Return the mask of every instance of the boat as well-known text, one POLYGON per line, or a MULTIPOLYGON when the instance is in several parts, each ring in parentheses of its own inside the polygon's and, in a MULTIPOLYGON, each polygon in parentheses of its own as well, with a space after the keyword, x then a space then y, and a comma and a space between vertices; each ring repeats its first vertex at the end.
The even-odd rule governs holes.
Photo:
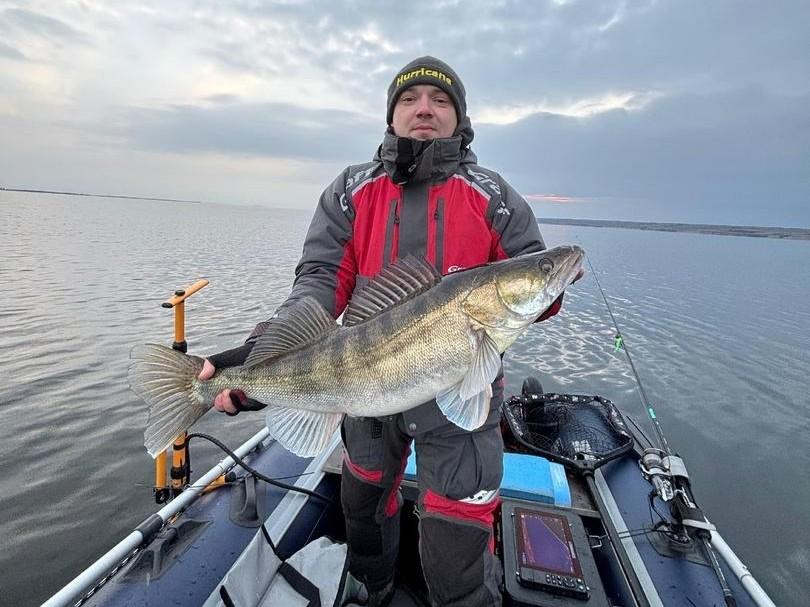
MULTIPOLYGON (((520 392, 503 401, 501 430, 504 438, 504 473, 495 525, 495 553, 503 567, 502 602, 507 607, 772 607, 774 603, 699 508, 684 461, 670 448, 651 405, 646 406, 655 441, 635 419, 601 395, 546 393, 537 377, 526 377, 520 392)), ((218 606, 229 607, 362 605, 362 589, 347 575, 344 521, 339 501, 343 454, 338 432, 318 456, 304 459, 289 452, 264 429, 233 451, 213 437, 194 433, 179 437, 172 451, 171 485, 166 476, 167 459, 157 458, 155 497, 166 504, 43 604, 47 607, 86 606, 218 606), (212 440, 229 455, 193 483, 189 477, 190 440, 212 440)), ((425 607, 430 605, 418 557, 418 520, 415 454, 411 454, 401 488, 404 500, 393 607, 425 607)), ((176 293, 164 306, 176 309, 175 348, 185 351, 183 301, 205 285, 201 281, 176 293)), ((628 352, 644 402, 649 403, 628 352)), ((617 325, 616 349, 625 347, 617 325)))
MULTIPOLYGON (((505 445, 502 502, 496 526, 496 553, 504 565, 504 604, 518 606, 603 607, 620 606, 768 606, 774 604, 706 518, 687 524, 658 485, 669 483, 672 491, 682 491, 673 476, 686 473, 680 458, 662 455, 642 430, 607 399, 591 395, 544 393, 537 379, 527 377, 521 394, 509 398, 502 406, 505 445), (559 541, 556 551, 532 538, 538 529, 552 532, 559 541)), ((310 546, 320 554, 334 548, 336 566, 329 567, 335 589, 341 585, 345 535, 339 497, 342 450, 337 434, 321 456, 299 459, 273 440, 265 428, 233 453, 253 471, 240 470, 232 456, 224 458, 45 603, 47 607, 74 605, 101 606, 175 605, 238 606, 283 604, 264 601, 281 567, 310 546), (279 487, 258 478, 288 480, 279 487)), ((397 591, 392 607, 429 605, 418 561, 415 468, 412 456, 406 469, 397 591)), ((299 603, 329 606, 333 602, 299 603)))

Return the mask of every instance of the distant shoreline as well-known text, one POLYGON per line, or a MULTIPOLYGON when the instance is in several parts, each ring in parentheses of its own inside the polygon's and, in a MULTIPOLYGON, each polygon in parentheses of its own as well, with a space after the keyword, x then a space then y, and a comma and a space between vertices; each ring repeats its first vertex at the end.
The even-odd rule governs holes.
POLYGON ((5 191, 27 193, 52 194, 73 196, 111 198, 118 199, 158 201, 202 204, 202 201, 179 199, 125 195, 101 194, 64 191, 14 188, 0 187, 0 191, 5 191))
POLYGON ((555 218, 542 218, 538 220, 540 224, 555 225, 567 225, 591 227, 601 227, 699 234, 753 237, 792 240, 810 240, 810 228, 800 228, 722 225, 706 224, 672 223, 658 222, 643 222, 608 220, 573 219, 555 218))
MULTIPOLYGON (((540 224, 614 228, 713 235, 737 236, 791 240, 810 240, 810 228, 767 227, 763 226, 743 226, 712 224, 698 224, 667 222, 645 222, 610 220, 555 218, 538 218, 540 224)), ((106 198, 204 204, 206 201, 126 195, 99 194, 63 191, 0 187, 0 191, 106 198)))

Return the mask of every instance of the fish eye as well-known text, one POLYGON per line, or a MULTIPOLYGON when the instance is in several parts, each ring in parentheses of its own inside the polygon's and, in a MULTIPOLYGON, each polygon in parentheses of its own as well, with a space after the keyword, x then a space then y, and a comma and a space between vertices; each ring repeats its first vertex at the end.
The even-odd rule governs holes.
POLYGON ((554 268, 554 264, 552 260, 548 258, 541 258, 538 263, 541 270, 545 273, 550 273, 554 268))

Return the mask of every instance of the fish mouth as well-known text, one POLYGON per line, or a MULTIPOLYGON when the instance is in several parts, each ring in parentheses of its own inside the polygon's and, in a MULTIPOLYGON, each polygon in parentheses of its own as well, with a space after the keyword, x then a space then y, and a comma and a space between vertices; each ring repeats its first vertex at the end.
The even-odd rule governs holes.
POLYGON ((561 268, 557 272, 563 277, 563 289, 571 284, 582 266, 585 254, 584 250, 580 247, 575 245, 569 245, 563 249, 569 249, 571 253, 565 257, 561 268))
POLYGON ((560 285, 560 292, 570 285, 580 270, 585 254, 584 250, 580 247, 575 245, 569 245, 552 248, 539 253, 536 261, 537 265, 544 274, 548 275, 551 283, 556 283, 560 285))

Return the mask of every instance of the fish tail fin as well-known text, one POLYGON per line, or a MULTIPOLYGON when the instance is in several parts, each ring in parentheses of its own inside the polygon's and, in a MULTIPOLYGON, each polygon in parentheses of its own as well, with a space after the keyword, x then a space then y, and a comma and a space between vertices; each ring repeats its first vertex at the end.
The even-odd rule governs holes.
POLYGON ((194 381, 201 370, 204 362, 202 358, 187 355, 168 347, 152 344, 148 344, 134 347, 130 355, 132 361, 128 373, 129 384, 132 390, 149 405, 147 425, 144 434, 144 445, 151 456, 155 457, 169 446, 177 436, 186 430, 210 408, 194 390, 194 381))

